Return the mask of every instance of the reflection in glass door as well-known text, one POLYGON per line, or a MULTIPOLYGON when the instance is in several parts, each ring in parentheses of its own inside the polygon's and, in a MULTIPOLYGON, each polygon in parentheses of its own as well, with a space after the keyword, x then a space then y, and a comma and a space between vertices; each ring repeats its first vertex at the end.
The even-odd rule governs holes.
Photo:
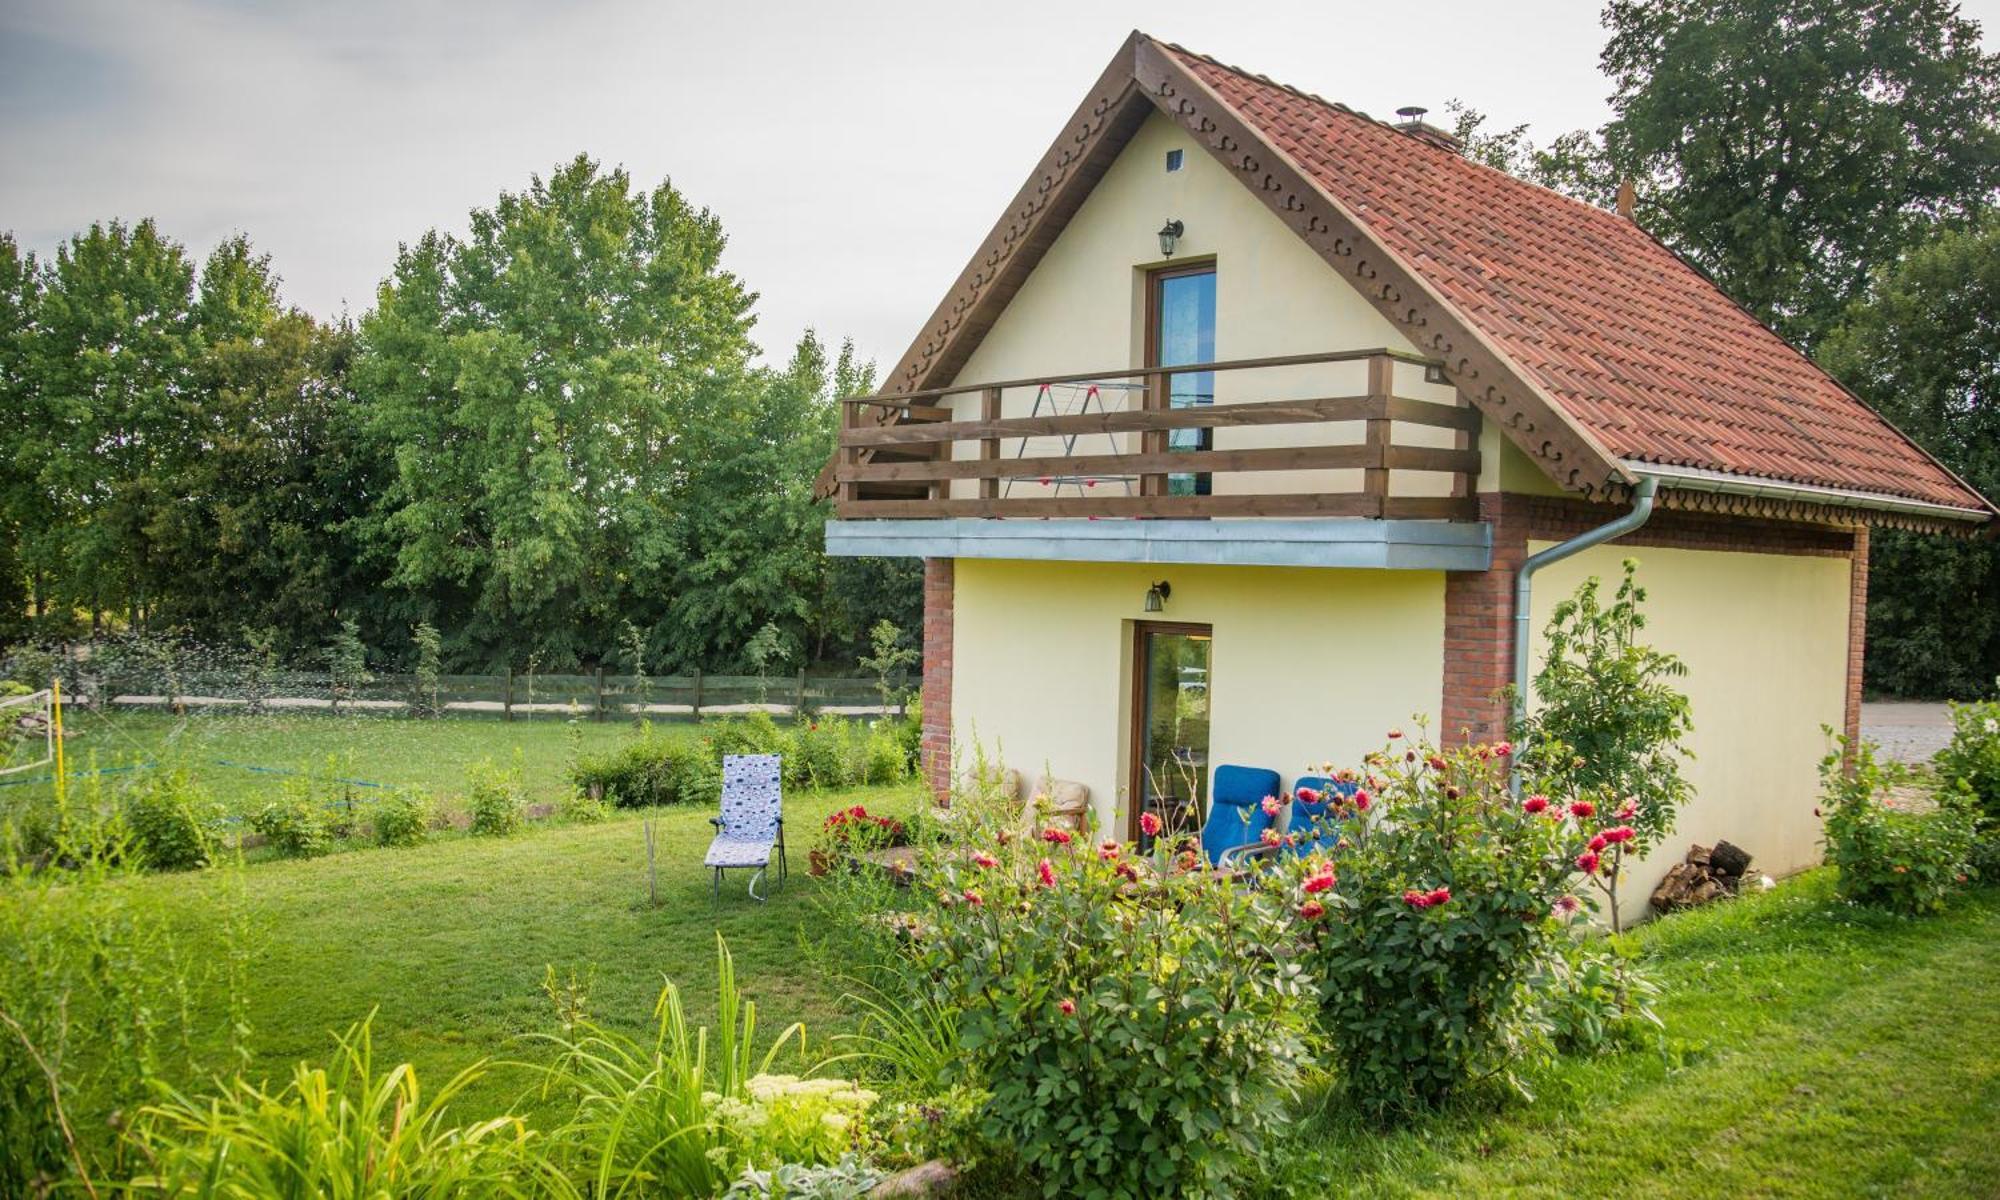
POLYGON ((1143 622, 1135 627, 1131 797, 1135 798, 1127 836, 1149 846, 1140 829, 1139 813, 1155 812, 1171 831, 1198 831, 1207 811, 1211 628, 1203 625, 1143 622))
MULTIPOLYGON (((1159 271, 1152 278, 1149 366, 1167 366, 1204 363, 1215 361, 1216 279, 1213 264, 1159 271)), ((1214 372, 1192 372, 1171 377, 1168 402, 1170 408, 1208 407, 1214 402, 1214 372)), ((1171 430, 1166 441, 1170 451, 1199 451, 1213 449, 1213 428, 1171 430)), ((1167 488, 1169 495, 1209 495, 1212 477, 1206 473, 1177 473, 1168 475, 1167 488)))

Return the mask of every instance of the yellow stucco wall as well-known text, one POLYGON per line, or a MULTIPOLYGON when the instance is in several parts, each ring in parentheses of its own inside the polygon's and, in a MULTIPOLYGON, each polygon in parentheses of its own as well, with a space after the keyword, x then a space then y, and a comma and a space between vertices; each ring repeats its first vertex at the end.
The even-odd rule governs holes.
POLYGON ((1420 713, 1435 721, 1441 699, 1443 576, 1432 572, 1051 563, 960 559, 955 566, 952 711, 954 746, 969 757, 973 740, 1031 781, 1049 772, 1088 784, 1100 823, 1119 832, 1127 768, 1131 628, 1134 620, 1157 619, 1212 624, 1210 764, 1236 763, 1277 769, 1289 785, 1310 759, 1352 762, 1381 743, 1385 728, 1420 713), (1173 586, 1165 613, 1142 612, 1147 587, 1162 578, 1173 586))
MULTIPOLYGON (((1690 746, 1696 757, 1687 770, 1698 795, 1651 861, 1634 868, 1623 893, 1636 913, 1658 878, 1694 843, 1734 842, 1755 856, 1755 870, 1779 876, 1819 862, 1819 824, 1812 814, 1817 788, 1816 764, 1829 746, 1822 725, 1840 729, 1844 718, 1850 565, 1847 559, 1612 546, 1596 548, 1542 570, 1535 578, 1534 628, 1543 629, 1555 605, 1592 574, 1604 579, 1607 597, 1628 557, 1640 561, 1639 579, 1647 591, 1645 640, 1684 659, 1690 672, 1680 683, 1692 702, 1694 731, 1690 746)), ((1531 542, 1531 552, 1550 543, 1531 542)))
MULTIPOLYGON (((1146 269, 1162 266, 1156 231, 1171 217, 1187 227, 1172 263, 1212 260, 1216 266, 1216 358, 1222 360, 1383 347, 1412 351, 1411 343, 1178 126, 1156 114, 1134 136, 1033 271, 953 381, 962 384, 1040 377, 1136 365, 1143 361, 1146 269), (1183 150, 1181 170, 1163 169, 1170 149, 1183 150)), ((1358 362, 1222 373, 1216 377, 1216 403, 1364 394, 1366 365, 1358 362)), ((1359 422, 1217 429, 1215 449, 1360 442, 1359 422)), ((1216 478, 1215 492, 1358 491, 1360 471, 1240 473, 1216 478)), ((1395 385, 1399 395, 1452 403, 1452 387, 1424 383, 1422 368, 1398 364, 1395 385)), ((1401 495, 1448 495, 1449 477, 1438 473, 1393 472, 1390 489, 1401 495)), ((1072 453, 1099 454, 1137 450, 1136 435, 1081 437, 1072 453)), ((1394 434, 1399 445, 1449 446, 1448 431, 1399 423, 1394 434)), ((1035 388, 1008 389, 1002 399, 1003 416, 1026 416, 1033 410, 1035 388)), ((1053 494, 1036 480, 1016 481, 1009 495, 1025 499, 1053 494)), ((963 394, 951 402, 960 420, 978 416, 981 397, 963 394)), ((1103 393, 1113 411, 1138 404, 1137 394, 1110 388, 1103 393)), ((1031 439, 1025 453, 1036 456, 1064 453, 1057 439, 1031 439)), ((953 495, 976 495, 976 482, 956 481, 953 495)), ((977 457, 976 443, 956 446, 958 457, 977 457)), ((1015 457, 1021 442, 1003 442, 1002 455, 1015 457)))

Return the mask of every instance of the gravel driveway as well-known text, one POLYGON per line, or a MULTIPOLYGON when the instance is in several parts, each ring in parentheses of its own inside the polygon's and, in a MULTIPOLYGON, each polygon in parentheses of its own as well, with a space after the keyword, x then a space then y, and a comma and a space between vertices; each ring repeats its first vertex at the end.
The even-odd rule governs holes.
POLYGON ((1863 703, 1861 717, 1861 733, 1864 739, 1876 742, 1881 748, 1882 757, 1909 763, 1925 763, 1949 742, 1952 731, 1948 709, 1944 703, 1886 701, 1863 703))

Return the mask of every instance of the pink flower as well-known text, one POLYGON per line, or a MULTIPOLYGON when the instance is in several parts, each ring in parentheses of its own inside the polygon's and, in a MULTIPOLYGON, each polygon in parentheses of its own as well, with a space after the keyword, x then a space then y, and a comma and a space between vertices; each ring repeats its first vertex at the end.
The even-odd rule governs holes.
POLYGON ((1281 806, 1276 796, 1266 796, 1261 803, 1261 808, 1266 817, 1276 817, 1281 810, 1281 806))
POLYGON ((1576 896, 1567 894, 1555 900, 1554 913, 1565 916, 1573 915, 1581 910, 1581 902, 1576 896))
POLYGON ((1588 849, 1593 852, 1601 853, 1610 843, 1605 833, 1599 833, 1590 839, 1588 843, 1588 849))
POLYGON ((1451 893, 1449 887, 1441 886, 1426 894, 1426 907, 1437 906, 1447 903, 1451 898, 1451 893))
POLYGON ((1306 900, 1298 909, 1299 915, 1303 918, 1309 920, 1316 920, 1323 916, 1326 911, 1324 904, 1317 900, 1306 900))
POLYGON ((1149 811, 1142 814, 1140 818, 1140 826, 1144 834, 1150 837, 1157 836, 1162 828, 1162 823, 1157 814, 1149 811))
POLYGON ((1113 861, 1119 856, 1120 850, 1119 843, 1114 840, 1106 840, 1098 848, 1098 856, 1103 861, 1113 861))
POLYGON ((1041 839, 1051 844, 1068 845, 1072 840, 1072 835, 1067 831, 1052 827, 1042 830, 1041 839))
POLYGON ((1265 845, 1274 846, 1280 844, 1281 837, 1275 828, 1267 827, 1260 833, 1260 842, 1265 845))
POLYGON ((1317 869, 1306 877, 1303 882, 1303 890, 1308 894, 1317 894, 1331 889, 1335 882, 1335 872, 1329 863, 1317 869))
POLYGON ((1074 1016, 1077 1010, 1077 1006, 1073 1000, 1068 998, 1063 998, 1058 1005, 1059 1011, 1065 1016, 1074 1016))
POLYGON ((1529 814, 1538 814, 1546 810, 1549 806, 1548 796, 1541 794, 1532 794, 1523 802, 1523 811, 1529 814))
POLYGON ((1575 861, 1578 869, 1587 875, 1595 875, 1600 861, 1598 853, 1591 851, 1586 851, 1578 856, 1575 861))
POLYGON ((1430 903, 1427 893, 1413 889, 1405 890, 1402 898, 1406 904, 1413 909, 1419 910, 1429 907, 1430 903))
POLYGON ((983 869, 990 869, 998 865, 998 858, 986 852, 982 851, 974 854, 971 861, 977 866, 983 869))
POLYGON ((1314 789, 1301 787, 1294 795, 1301 801, 1307 804, 1314 804, 1320 801, 1320 793, 1314 789))
POLYGON ((1446 760, 1440 756, 1434 754, 1427 758, 1427 765, 1432 769, 1438 771, 1442 771, 1446 769, 1447 765, 1446 760))
POLYGON ((1372 802, 1369 793, 1364 790, 1357 790, 1354 794, 1352 800, 1358 810, 1364 812, 1368 811, 1372 802))
POLYGON ((1054 888, 1056 880, 1053 864, 1045 858, 1038 863, 1037 871, 1040 885, 1045 888, 1054 888))
POLYGON ((1612 844, 1624 844, 1633 841, 1637 833, 1628 825, 1622 825, 1606 831, 1603 836, 1612 844))
POLYGON ((975 908, 983 905, 983 898, 979 892, 971 889, 967 889, 962 893, 964 901, 975 908))
POLYGON ((1137 869, 1133 864, 1127 861, 1120 861, 1115 868, 1115 874, 1132 881, 1136 882, 1139 877, 1137 869))
POLYGON ((1506 741, 1502 741, 1497 743, 1492 747, 1492 751, 1495 756, 1504 757, 1510 755, 1513 748, 1510 742, 1506 741))
POLYGON ((1626 796, 1617 812, 1617 817, 1622 820, 1629 820, 1636 816, 1638 809, 1637 796, 1626 796))
POLYGON ((1589 801, 1579 800, 1569 805, 1568 813, 1579 819, 1585 819, 1594 816, 1596 811, 1595 805, 1589 801))

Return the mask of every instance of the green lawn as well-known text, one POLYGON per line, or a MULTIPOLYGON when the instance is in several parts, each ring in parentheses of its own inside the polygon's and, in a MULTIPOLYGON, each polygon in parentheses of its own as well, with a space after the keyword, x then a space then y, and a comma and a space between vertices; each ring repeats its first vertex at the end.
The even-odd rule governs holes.
MULTIPOLYGON (((418 786, 442 796, 463 790, 467 766, 484 758, 506 767, 518 761, 530 801, 552 801, 561 791, 574 737, 584 751, 606 748, 636 731, 635 723, 582 721, 573 727, 561 719, 542 717, 506 722, 498 718, 458 717, 427 721, 387 715, 336 716, 314 713, 249 716, 221 713, 172 714, 121 712, 102 714, 78 711, 67 714, 69 765, 76 772, 148 762, 183 767, 232 811, 242 812, 271 795, 284 771, 306 771, 383 784, 418 786)), ((692 723, 676 722, 662 727, 693 731, 692 723)), ((363 798, 374 789, 356 788, 363 798)))
MULTIPOLYGON (((1362 1128, 1314 1095, 1294 1137, 1272 1151, 1291 1194, 1387 1196, 2000 1196, 2000 910, 2000 890, 1974 892, 1938 918, 1905 921, 1855 909, 1833 899, 1830 874, 1818 871, 1765 894, 1646 925, 1631 936, 1665 984, 1663 1045, 1564 1065, 1533 1078, 1537 1103, 1483 1102, 1386 1131, 1362 1128)), ((706 809, 658 813, 659 904, 648 906, 642 816, 625 812, 598 826, 540 825, 508 840, 454 836, 408 850, 358 849, 307 862, 262 861, 237 869, 120 882, 173 914, 196 946, 238 893, 254 928, 248 1014, 255 1071, 279 1074, 296 1057, 325 1058, 332 1033, 374 1011, 377 1058, 410 1060, 431 1085, 475 1059, 533 1056, 515 1036, 553 1024, 541 987, 546 967, 590 976, 590 1011, 606 1024, 642 1029, 664 978, 681 983, 699 1020, 712 1013, 714 933, 726 935, 767 1036, 791 1020, 805 1020, 815 1043, 843 1026, 838 981, 807 965, 801 953, 817 884, 800 871, 766 906, 747 901, 738 878, 712 908, 700 860, 710 834, 706 809)), ((358 776, 453 790, 468 758, 509 756, 518 744, 531 793, 553 796, 569 749, 561 724, 305 718, 119 718, 78 741, 177 742, 186 751, 278 765, 352 747, 358 776)), ((846 803, 905 813, 922 802, 914 787, 786 797, 795 868, 824 814, 846 803)), ((518 1103, 529 1073, 506 1068, 478 1083, 456 1106, 463 1121, 518 1103)), ((270 783, 210 773, 239 803, 270 783)), ((608 743, 621 728, 585 725, 585 738, 608 743)), ((221 1029, 224 1013, 205 1010, 202 1023, 221 1029)))
POLYGON ((1904 920, 1854 909, 1833 900, 1829 871, 1790 881, 1775 892, 1652 923, 1632 935, 1655 964, 1668 992, 1659 1010, 1669 1030, 1664 1049, 1570 1063, 1536 1081, 1538 1104, 1439 1116, 1393 1132, 1363 1135, 1331 1114, 1309 1125, 1294 1178, 1340 1181, 1342 1190, 1365 1196, 1827 1196, 1968 1197, 2000 1194, 2000 891, 1977 892, 1937 919, 1904 920))

